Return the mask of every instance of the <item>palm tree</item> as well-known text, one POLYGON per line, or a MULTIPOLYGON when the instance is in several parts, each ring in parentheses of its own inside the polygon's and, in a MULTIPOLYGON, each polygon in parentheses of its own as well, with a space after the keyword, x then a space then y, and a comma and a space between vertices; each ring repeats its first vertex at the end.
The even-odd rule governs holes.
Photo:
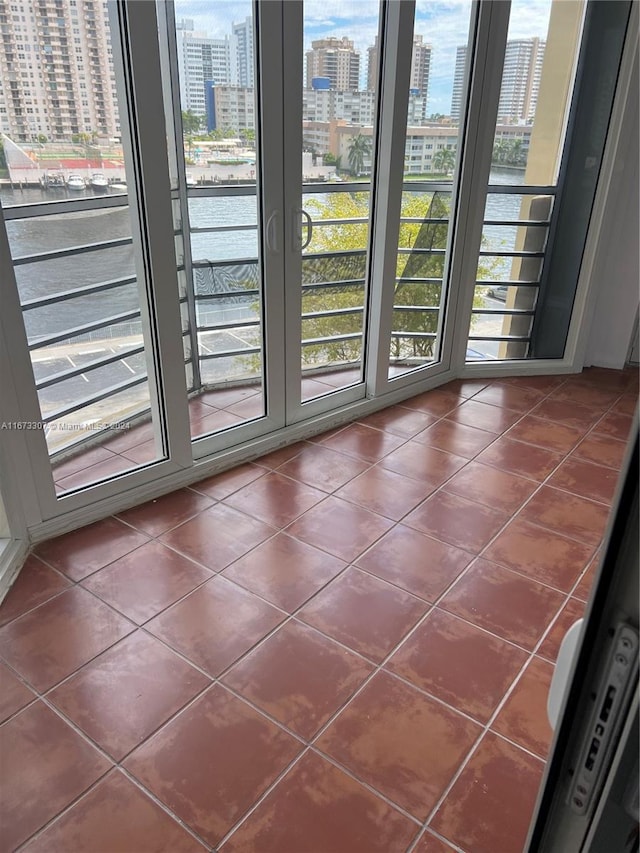
POLYGON ((371 149, 370 142, 368 138, 359 134, 353 138, 349 144, 348 153, 348 159, 352 174, 358 177, 363 170, 365 157, 369 155, 371 149))
POLYGON ((438 150, 433 157, 432 164, 434 171, 447 175, 452 172, 455 166, 455 153, 450 149, 443 148, 438 150))

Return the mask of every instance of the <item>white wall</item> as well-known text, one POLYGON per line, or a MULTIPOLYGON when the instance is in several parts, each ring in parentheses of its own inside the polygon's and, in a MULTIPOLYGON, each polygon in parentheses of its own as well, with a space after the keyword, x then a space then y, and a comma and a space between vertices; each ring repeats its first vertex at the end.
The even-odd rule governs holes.
POLYGON ((638 83, 638 59, 637 54, 619 142, 617 156, 594 268, 596 286, 598 290, 585 357, 585 366, 592 365, 613 368, 623 368, 631 345, 638 313, 640 284, 640 236, 639 113, 640 90, 638 83))

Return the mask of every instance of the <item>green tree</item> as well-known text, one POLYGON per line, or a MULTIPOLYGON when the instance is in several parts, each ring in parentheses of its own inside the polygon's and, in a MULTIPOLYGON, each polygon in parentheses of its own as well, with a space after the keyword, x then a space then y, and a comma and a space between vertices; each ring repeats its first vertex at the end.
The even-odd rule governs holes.
POLYGON ((182 111, 182 117, 183 135, 187 137, 196 135, 202 127, 202 121, 201 117, 196 115, 190 110, 186 111, 182 111))
POLYGON ((348 159, 352 174, 356 177, 360 175, 364 168, 364 163, 365 157, 369 155, 371 148, 370 140, 366 137, 359 134, 351 139, 348 148, 348 159))
POLYGON ((455 153, 452 149, 440 148, 434 155, 432 161, 432 167, 435 172, 448 175, 452 172, 455 166, 455 153))

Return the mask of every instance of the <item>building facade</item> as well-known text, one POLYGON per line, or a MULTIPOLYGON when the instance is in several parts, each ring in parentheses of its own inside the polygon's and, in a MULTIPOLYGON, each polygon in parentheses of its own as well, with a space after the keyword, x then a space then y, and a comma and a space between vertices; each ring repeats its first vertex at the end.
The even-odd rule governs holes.
MULTIPOLYGON (((426 116, 428 94, 431 65, 432 45, 424 42, 424 36, 416 33, 413 42, 410 84, 411 92, 423 98, 424 108, 420 119, 424 120, 426 116)), ((376 36, 373 45, 368 48, 367 67, 367 89, 371 92, 376 91, 379 71, 378 65, 379 61, 378 37, 376 36)))
POLYGON ((254 54, 253 21, 252 17, 248 15, 243 22, 232 24, 231 53, 231 73, 230 82, 237 86, 254 88, 254 54))
POLYGON ((354 47, 354 42, 346 37, 340 38, 331 37, 312 41, 312 47, 306 54, 306 88, 311 89, 313 78, 328 78, 331 89, 339 91, 355 91, 359 90, 360 54, 354 47))
MULTIPOLYGON (((501 87, 498 114, 498 122, 532 122, 535 116, 545 50, 545 41, 535 38, 508 41, 506 46, 503 75, 501 87)), ((451 118, 459 122, 461 109, 467 48, 461 45, 457 49, 451 110, 451 118)))
POLYGON ((120 132, 107 5, 101 0, 39 0, 37 8, 33 0, 0 0, 0 130, 18 142, 42 140, 67 141, 80 134, 86 134, 96 137, 118 137, 120 132))
POLYGON ((194 23, 189 18, 176 22, 176 35, 179 77, 181 108, 185 111, 190 111, 202 117, 206 114, 205 81, 212 81, 217 84, 227 84, 231 82, 231 54, 229 37, 218 39, 209 38, 206 33, 194 31, 194 23))
POLYGON ((209 88, 209 108, 207 114, 208 130, 232 131, 239 134, 247 130, 255 130, 255 105, 254 90, 250 88, 231 85, 214 86, 209 88))

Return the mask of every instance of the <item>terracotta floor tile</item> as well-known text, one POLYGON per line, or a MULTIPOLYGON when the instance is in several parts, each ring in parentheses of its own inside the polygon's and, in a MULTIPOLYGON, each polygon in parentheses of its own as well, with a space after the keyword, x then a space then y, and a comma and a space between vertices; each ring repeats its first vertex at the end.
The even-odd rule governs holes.
POLYGON ((594 410, 588 406, 564 400, 553 399, 549 397, 543 401, 531 411, 531 415, 585 431, 592 427, 602 414, 601 410, 594 410))
POLYGON ((275 533, 275 529, 262 522, 252 518, 227 505, 220 503, 204 511, 193 519, 175 528, 162 536, 160 541, 216 572, 221 570, 275 533))
POLYGON ((589 600, 594 582, 595 582, 596 570, 598 569, 600 561, 600 554, 598 551, 583 574, 578 584, 573 591, 573 596, 585 602, 589 600))
POLYGON ((522 519, 535 523, 586 543, 597 545, 602 539, 609 516, 609 509, 602 504, 591 501, 548 486, 542 486, 518 515, 522 519))
POLYGON ((571 403, 577 403, 604 412, 614 403, 619 396, 619 392, 569 378, 563 385, 550 394, 549 399, 555 401, 565 401, 571 403))
POLYGON ((342 388, 362 381, 362 372, 360 368, 347 368, 328 371, 318 374, 322 382, 331 385, 335 388, 342 388))
POLYGON ((53 459, 51 464, 54 480, 58 481, 66 477, 84 470, 100 462, 112 459, 117 455, 103 446, 99 445, 91 448, 82 450, 74 455, 58 463, 53 459))
POLYGON ((528 658, 526 652, 484 631, 436 608, 392 657, 385 667, 436 697, 485 724, 528 658))
POLYGON ((526 415, 505 433, 505 438, 517 440, 560 453, 568 453, 584 436, 586 428, 578 428, 555 422, 531 415, 526 415))
POLYGON ((455 379, 441 386, 439 390, 450 392, 467 399, 472 397, 481 390, 491 383, 491 379, 455 379))
POLYGON ((443 416, 458 406, 461 401, 461 396, 458 392, 446 391, 441 388, 439 388, 422 393, 403 401, 400 405, 406 408, 417 410, 439 417, 443 416))
POLYGON ((143 745, 126 760, 125 767, 182 821, 210 845, 215 846, 282 771, 302 748, 300 743, 260 714, 219 686, 214 686, 143 745))
POLYGON ((191 489, 209 496, 214 499, 221 500, 251 482, 265 474, 264 469, 251 463, 247 463, 199 481, 191 486, 191 489))
POLYGON ((548 393, 563 384, 567 378, 565 375, 526 375, 524 376, 504 377, 499 380, 503 383, 512 384, 519 387, 532 388, 543 393, 548 393))
POLYGON ((121 452, 121 456, 134 462, 138 465, 144 464, 164 458, 162 450, 154 438, 148 441, 136 446, 121 452))
POLYGON ((217 410, 216 406, 206 404, 200 397, 193 397, 188 401, 189 415, 189 420, 193 423, 208 415, 212 414, 217 410))
POLYGON ((190 592, 212 576, 212 572, 193 562, 158 542, 149 542, 86 579, 82 585, 137 624, 141 625, 190 592))
POLYGON ((404 519, 405 524, 440 540, 473 553, 479 553, 496 534, 507 521, 509 516, 504 513, 440 490, 417 508, 404 519))
POLYGON ((627 442, 629 438, 633 420, 632 416, 617 412, 609 412, 595 425, 594 432, 612 437, 627 442))
POLYGON ((411 478, 425 482, 435 487, 440 485, 462 467, 466 464, 468 460, 459 456, 411 440, 382 460, 380 466, 411 478))
POLYGON ((628 389, 630 383, 636 378, 637 384, 637 367, 632 367, 619 370, 597 367, 588 367, 574 377, 574 380, 588 383, 594 385, 604 387, 611 390, 617 390, 621 393, 628 389))
POLYGON ((512 384, 498 381, 489 385, 474 396, 474 401, 486 403, 524 414, 543 399, 544 393, 531 388, 520 387, 512 384))
POLYGON ((47 706, 38 700, 0 728, 0 749, 4 779, 11 779, 11 784, 0 785, 0 822, 3 828, 2 837, 3 850, 13 851, 109 770, 110 763, 47 706))
POLYGON ((412 853, 456 853, 453 847, 439 839, 427 830, 423 834, 418 843, 413 849, 412 853))
POLYGON ((112 454, 110 458, 104 460, 88 468, 84 468, 71 475, 55 479, 56 493, 65 492, 91 484, 130 470, 137 467, 135 462, 121 455, 112 454))
POLYGON ((133 550, 148 541, 149 537, 135 530, 114 518, 107 518, 36 546, 35 553, 52 566, 75 581, 79 581, 133 550))
POLYGON ((434 829, 464 849, 479 853, 522 853, 531 819, 544 767, 542 762, 491 733, 487 733, 431 822, 434 829))
POLYGON ((374 677, 329 726, 316 743, 317 748, 329 755, 356 775, 421 821, 426 819, 481 731, 481 727, 385 672, 381 672, 374 677))
POLYGON ((240 417, 245 420, 263 417, 265 413, 264 406, 264 399, 262 393, 259 393, 226 407, 226 411, 240 417))
POLYGON ((275 469, 282 465, 288 460, 293 458, 307 446, 307 441, 302 441, 287 445, 258 458, 254 463, 266 469, 275 469))
POLYGON ((39 692, 43 692, 72 673, 78 668, 132 631, 135 627, 112 609, 81 588, 74 587, 0 629, 0 653, 6 662, 12 667, 39 692))
POLYGON ((356 560, 356 565, 371 573, 431 602, 435 601, 471 561, 472 555, 467 552, 441 542, 404 525, 397 525, 370 549, 356 560))
POLYGON ((539 648, 537 654, 550 661, 555 662, 563 639, 567 632, 577 620, 583 618, 585 610, 585 603, 575 598, 571 597, 561 611, 539 648))
POLYGON ((103 446, 115 453, 120 453, 145 442, 153 438, 154 434, 154 425, 149 420, 145 423, 140 423, 136 425, 120 431, 111 438, 104 442, 103 446))
POLYGON ((495 433, 501 433, 515 423, 522 415, 518 412, 514 412, 507 409, 485 403, 477 402, 474 398, 465 402, 447 416, 447 419, 469 426, 495 433))
POLYGON ((483 556, 492 561, 512 569, 564 592, 569 591, 593 554, 593 546, 579 543, 554 532, 518 519, 510 523, 489 547, 483 556))
POLYGON ((370 463, 350 457, 330 449, 321 444, 310 443, 305 445, 295 457, 281 465, 277 470, 280 473, 328 492, 334 491, 368 468, 370 463))
POLYGON ((147 629, 211 675, 216 676, 229 666, 273 629, 286 615, 240 587, 221 577, 215 577, 194 592, 147 624, 147 629))
POLYGON ((346 567, 346 563, 284 533, 278 533, 224 570, 223 575, 263 598, 288 612, 294 611, 346 567))
POLYGON ((381 662, 425 613, 429 607, 424 601, 363 572, 353 569, 349 569, 322 591, 298 613, 298 618, 374 661, 381 662))
POLYGON ((408 439, 425 429, 437 421, 437 416, 431 415, 424 412, 411 410, 399 405, 393 405, 360 419, 361 424, 391 433, 408 439))
POLYGON ((303 402, 335 391, 335 387, 319 381, 310 377, 303 377, 301 384, 301 398, 303 402))
POLYGON ((284 527, 326 497, 326 493, 276 472, 270 472, 260 479, 249 484, 225 499, 224 503, 242 511, 255 518, 277 527, 284 527))
POLYGON ((223 682, 293 731, 306 739, 311 739, 327 721, 353 694, 373 670, 373 666, 305 625, 289 622, 232 668, 223 678, 223 682))
POLYGON ((258 807, 221 848, 222 853, 281 853, 299 851, 312 853, 404 853, 420 827, 330 763, 314 753, 307 753, 285 776, 258 807))
POLYGON ((125 511, 116 517, 149 536, 156 537, 194 516, 213 503, 212 499, 188 489, 181 489, 125 511))
POLYGON ((495 440, 497 434, 489 432, 446 419, 442 419, 432 426, 414 436, 414 440, 467 459, 472 459, 481 451, 495 440))
POLYGON ((322 443, 324 446, 334 450, 359 459, 373 463, 378 461, 403 444, 405 440, 403 437, 356 423, 350 425, 322 443))
POLYGON ((352 561, 391 527, 392 523, 387 519, 335 497, 329 497, 296 520, 287 530, 289 534, 311 545, 326 551, 348 562, 352 561))
POLYGON ((531 479, 537 482, 543 482, 562 461, 563 456, 554 452, 505 437, 501 437, 477 457, 477 461, 510 473, 531 479))
POLYGON ((34 700, 37 696, 6 666, 0 661, 0 724, 8 718, 24 707, 30 702, 34 700))
POLYGON ((0 606, 0 627, 51 598, 70 586, 70 581, 47 566, 35 554, 30 554, 21 568, 20 572, 0 606))
POLYGON ((223 410, 219 410, 198 420, 191 423, 191 435, 195 438, 206 435, 243 424, 246 419, 238 414, 223 410))
POLYGON ((246 385, 228 389, 222 388, 216 390, 212 389, 199 395, 198 399, 204 403, 219 409, 223 409, 261 393, 260 385, 246 385))
POLYGON ((210 680, 155 639, 139 630, 102 654, 69 679, 48 694, 50 701, 115 760, 119 761, 208 685, 210 680))
POLYGON ((564 596, 560 593, 534 581, 479 558, 465 573, 439 603, 439 607, 525 648, 532 650, 563 604, 564 596))
POLYGON ((592 432, 578 444, 572 454, 573 457, 620 470, 627 447, 625 442, 612 437, 592 432))
POLYGON ((547 701, 554 669, 553 665, 535 656, 527 667, 492 725, 493 730, 544 759, 547 758, 553 733, 547 716, 547 701))
POLYGON ((564 461, 550 478, 548 484, 570 492, 574 494, 610 505, 613 498, 619 477, 619 471, 570 457, 564 461))
POLYGON ((337 492, 335 496, 349 501, 379 514, 397 521, 413 509, 432 492, 434 487, 429 484, 403 476, 375 464, 367 471, 352 480, 337 492))
POLYGON ((444 490, 504 512, 515 513, 537 488, 537 484, 528 479, 476 462, 472 461, 446 483, 444 490))
POLYGON ((636 393, 626 393, 621 396, 616 403, 612 406, 611 411, 613 413, 623 414, 632 416, 636 410, 638 403, 638 394, 636 389, 636 393))
POLYGON ((76 853, 125 853, 129 851, 154 851, 169 850, 173 853, 199 853, 207 849, 203 846, 140 789, 120 772, 116 770, 111 773, 35 840, 25 847, 25 853, 51 853, 55 851, 72 851, 76 853))

